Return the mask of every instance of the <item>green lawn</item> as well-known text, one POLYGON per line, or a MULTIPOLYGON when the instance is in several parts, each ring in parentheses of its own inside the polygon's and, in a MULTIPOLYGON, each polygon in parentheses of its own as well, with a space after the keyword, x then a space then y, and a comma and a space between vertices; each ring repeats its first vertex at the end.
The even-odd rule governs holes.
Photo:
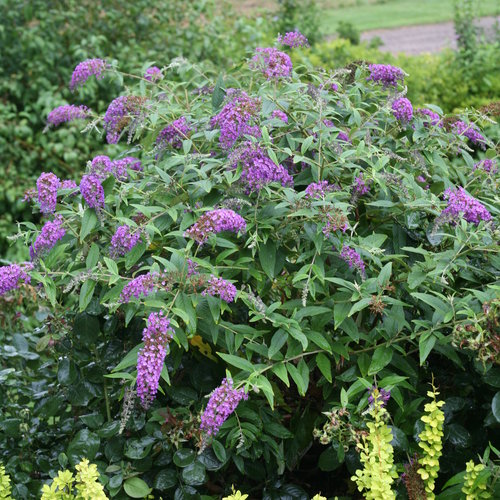
MULTIPOLYGON (((361 31, 410 25, 434 23, 453 20, 453 0, 388 0, 384 3, 375 3, 371 1, 358 1, 356 5, 341 7, 342 3, 337 0, 325 0, 323 4, 322 27, 326 34, 334 33, 340 20, 352 23, 361 31)), ((477 16, 486 16, 500 13, 500 0, 479 0, 477 16)))

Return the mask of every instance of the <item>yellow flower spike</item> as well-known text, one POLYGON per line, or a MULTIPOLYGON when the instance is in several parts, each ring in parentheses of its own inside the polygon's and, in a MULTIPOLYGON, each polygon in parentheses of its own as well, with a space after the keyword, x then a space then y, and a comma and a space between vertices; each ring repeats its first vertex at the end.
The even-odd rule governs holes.
POLYGON ((477 481, 479 473, 485 468, 484 464, 475 465, 473 459, 466 464, 466 473, 464 479, 464 484, 462 491, 465 495, 466 500, 470 500, 487 499, 492 498, 491 494, 488 490, 488 486, 486 482, 477 481))
POLYGON ((249 497, 248 496, 247 494, 243 494, 238 490, 239 491, 235 491, 234 485, 232 485, 232 494, 229 496, 223 498, 222 500, 245 500, 249 497))

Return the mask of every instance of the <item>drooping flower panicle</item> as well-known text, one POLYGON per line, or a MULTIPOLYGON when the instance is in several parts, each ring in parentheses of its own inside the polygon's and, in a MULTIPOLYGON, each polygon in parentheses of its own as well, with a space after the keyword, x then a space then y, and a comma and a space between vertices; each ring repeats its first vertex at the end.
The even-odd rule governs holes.
POLYGON ((365 264, 362 259, 359 253, 355 250, 347 245, 344 245, 339 256, 348 264, 349 268, 358 270, 362 276, 365 276, 365 264))
POLYGON ((305 190, 305 197, 309 199, 319 199, 323 198, 330 192, 338 190, 338 187, 329 183, 328 181, 324 180, 317 183, 312 183, 307 186, 305 190))
POLYGON ((88 107, 83 105, 71 105, 67 104, 58 107, 54 109, 48 114, 47 119, 47 123, 46 127, 49 128, 52 126, 56 127, 63 123, 68 122, 79 119, 85 119, 89 117, 90 111, 88 107))
POLYGON ((281 45, 286 46, 293 48, 298 47, 309 47, 309 43, 307 39, 303 34, 298 31, 294 31, 292 32, 288 32, 283 35, 279 34, 277 40, 281 45))
POLYGON ((401 122, 408 122, 412 119, 413 115, 413 108, 411 102, 406 98, 398 98, 393 102, 392 107, 392 111, 395 118, 401 122))
POLYGON ((137 228, 134 229, 127 225, 122 225, 117 228, 111 240, 110 251, 110 255, 113 259, 124 255, 131 251, 138 243, 141 237, 141 230, 137 228))
POLYGON ((207 283, 207 287, 202 293, 202 295, 218 296, 223 300, 228 303, 230 303, 234 301, 237 294, 237 288, 233 284, 226 280, 220 277, 216 277, 212 275, 207 283))
POLYGON ((66 233, 63 223, 64 221, 62 216, 57 215, 53 221, 47 221, 42 228, 41 231, 30 248, 30 254, 31 260, 40 257, 43 253, 47 252, 54 247, 59 240, 63 238, 66 233))
POLYGON ((153 66, 148 68, 147 68, 144 75, 144 78, 149 81, 154 83, 162 79, 164 77, 163 76, 161 71, 159 67, 153 66))
POLYGON ((246 400, 248 397, 243 388, 238 390, 233 388, 233 380, 225 378, 219 387, 215 389, 211 395, 206 408, 201 417, 201 422, 200 429, 208 436, 215 436, 222 425, 235 410, 241 400, 246 400))
POLYGON ((156 397, 159 382, 165 358, 168 352, 168 345, 172 338, 175 332, 170 325, 170 320, 161 313, 154 312, 149 315, 146 328, 143 331, 143 337, 144 347, 138 352, 137 369, 137 394, 143 407, 147 410, 156 397))
POLYGON ((251 68, 259 69, 268 80, 277 80, 290 77, 292 70, 292 63, 290 58, 287 54, 272 47, 262 48, 260 47, 255 49, 255 54, 250 63, 251 68))
POLYGON ((146 98, 134 96, 120 96, 112 101, 109 105, 104 116, 103 121, 104 127, 106 131, 106 139, 109 144, 117 144, 124 129, 131 123, 133 119, 137 118, 140 114, 146 98))
POLYGON ((174 121, 160 132, 156 140, 157 147, 163 149, 169 145, 177 150, 182 147, 182 142, 189 137, 189 134, 192 130, 185 117, 181 117, 174 121))
POLYGON ((431 125, 434 126, 440 124, 440 117, 438 114, 427 108, 417 108, 416 113, 421 116, 424 122, 424 125, 427 126, 431 125))
POLYGON ((0 296, 1 296, 12 290, 17 289, 23 283, 30 283, 31 279, 28 272, 32 270, 34 266, 30 263, 26 262, 22 264, 13 264, 0 267, 0 296))
POLYGON ((380 84, 385 88, 390 87, 397 87, 398 81, 403 83, 405 74, 401 68, 390 65, 376 64, 370 64, 368 68, 371 74, 366 79, 375 83, 380 84))
POLYGON ((70 90, 73 91, 79 86, 83 86, 88 79, 93 75, 98 79, 103 78, 103 74, 107 67, 106 61, 98 58, 93 59, 89 59, 79 63, 76 67, 72 75, 70 86, 70 90))
POLYGON ((40 211, 44 214, 54 213, 56 209, 57 199, 57 194, 61 183, 58 177, 52 172, 48 173, 42 172, 38 179, 36 184, 37 186, 38 202, 40 205, 40 211))
POLYGON ((201 244, 207 241, 208 237, 212 234, 216 234, 224 231, 228 231, 236 233, 240 232, 244 233, 246 230, 246 222, 241 216, 232 210, 228 209, 217 209, 206 212, 202 215, 195 224, 192 225, 184 234, 201 244))
POLYGON ((457 121, 451 125, 452 131, 458 136, 463 136, 470 140, 473 144, 478 145, 483 149, 487 148, 486 147, 486 139, 472 124, 468 124, 462 121, 457 121))
POLYGON ((451 216, 454 220, 463 217, 468 222, 478 225, 481 220, 488 221, 492 219, 490 212, 476 199, 468 194, 462 186, 454 189, 450 188, 445 191, 443 196, 448 202, 447 207, 442 212, 440 216, 451 216))
POLYGON ((95 175, 84 175, 80 183, 80 191, 83 198, 89 207, 96 209, 104 208, 105 197, 104 190, 99 178, 95 175))
POLYGON ((274 109, 272 113, 272 118, 275 118, 280 120, 285 123, 288 123, 288 116, 282 111, 278 109, 274 109))
POLYGON ((119 302, 122 303, 128 303, 132 297, 139 299, 141 296, 146 297, 156 290, 158 281, 160 277, 159 273, 152 272, 138 276, 126 284, 120 295, 119 302))

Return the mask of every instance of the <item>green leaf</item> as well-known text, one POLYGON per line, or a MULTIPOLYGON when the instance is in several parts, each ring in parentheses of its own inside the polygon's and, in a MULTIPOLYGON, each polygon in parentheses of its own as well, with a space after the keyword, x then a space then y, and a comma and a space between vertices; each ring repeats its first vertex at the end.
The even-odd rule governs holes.
POLYGON ((309 135, 302 143, 301 148, 301 154, 304 155, 309 149, 313 142, 314 138, 314 136, 313 135, 309 135))
POLYGON ((138 353, 140 349, 144 346, 144 342, 134 347, 111 372, 118 372, 123 370, 129 367, 137 364, 138 353))
POLYGON ((126 480, 123 485, 125 492, 129 497, 134 498, 142 499, 146 497, 150 494, 152 490, 145 481, 137 477, 133 477, 126 480))
POLYGON ((231 365, 249 373, 251 373, 254 371, 254 367, 251 362, 243 358, 236 356, 228 354, 221 353, 217 353, 222 359, 231 365))
POLYGON ((278 363, 272 367, 271 371, 276 375, 284 382, 287 387, 291 386, 290 385, 288 377, 288 373, 285 364, 281 363, 278 363))
POLYGON ((426 333, 420 337, 419 344, 419 349, 420 365, 424 365, 423 364, 432 350, 437 340, 435 336, 431 333, 426 333))
POLYGON ((319 353, 316 357, 316 363, 318 367, 323 375, 327 380, 329 383, 333 383, 332 382, 331 363, 329 359, 325 354, 321 353, 319 353))
POLYGON ((218 77, 214 90, 212 94, 212 108, 214 112, 217 111, 223 102, 225 97, 224 82, 224 78, 222 72, 218 77))
POLYGON ((264 271, 269 278, 273 279, 275 276, 276 258, 277 248, 275 243, 269 240, 264 244, 259 245, 259 260, 264 271))
POLYGON ((223 445, 218 441, 214 439, 212 442, 212 448, 216 456, 221 462, 225 463, 227 459, 226 451, 223 445))
POLYGON ((204 466, 200 462, 196 461, 186 467, 182 471, 182 478, 186 484, 193 486, 201 485, 205 483, 206 479, 206 470, 204 466))
POLYGON ((87 307, 92 299, 96 283, 94 280, 88 279, 83 284, 80 291, 79 300, 79 308, 80 312, 84 312, 87 307))
POLYGON ((175 487, 177 484, 177 474, 175 470, 171 469, 162 469, 156 476, 153 484, 154 488, 161 491, 169 489, 175 487))
POLYGON ((57 376, 59 383, 68 386, 74 383, 78 377, 77 369, 75 363, 67 358, 63 358, 59 363, 58 367, 57 376))
POLYGON ((290 432, 287 428, 276 422, 267 422, 264 427, 266 433, 273 436, 277 437, 281 439, 286 439, 293 438, 294 434, 290 432))
POLYGON ((492 408, 492 412, 496 420, 500 423, 500 391, 495 394, 495 395, 492 400, 491 406, 492 408))
POLYGON ((100 443, 100 439, 97 434, 91 432, 87 429, 81 429, 75 436, 69 445, 66 454, 72 466, 74 466, 80 462, 82 458, 86 458, 92 461, 95 457, 99 449, 100 443))
POLYGON ((307 381, 303 379, 301 374, 295 365, 291 363, 287 363, 287 368, 288 372, 297 386, 298 391, 301 396, 305 396, 307 388, 307 381))
POLYGON ((353 315, 355 313, 360 311, 370 305, 372 299, 370 298, 364 298, 354 304, 351 308, 348 315, 349 317, 353 315))
POLYGON ((136 264, 137 262, 142 256, 147 248, 145 242, 140 242, 132 248, 132 250, 125 255, 125 266, 128 271, 132 266, 136 264))
POLYGON ((82 223, 80 231, 80 242, 82 242, 85 238, 93 229, 97 223, 98 219, 95 210, 92 208, 87 208, 85 211, 82 219, 82 223))
POLYGON ((99 257, 99 246, 95 243, 94 242, 91 246, 89 253, 87 254, 86 263, 86 267, 91 270, 94 268, 98 261, 99 257))
POLYGON ((268 356, 271 360, 275 354, 281 349, 286 342, 288 338, 288 334, 282 328, 276 331, 271 340, 271 343, 268 352, 268 356))
POLYGON ((386 347, 380 347, 375 350, 368 371, 368 375, 374 375, 381 370, 391 362, 393 354, 393 349, 386 347))
POLYGON ((182 448, 177 450, 173 457, 174 464, 181 468, 186 467, 194 462, 196 455, 193 449, 182 448))

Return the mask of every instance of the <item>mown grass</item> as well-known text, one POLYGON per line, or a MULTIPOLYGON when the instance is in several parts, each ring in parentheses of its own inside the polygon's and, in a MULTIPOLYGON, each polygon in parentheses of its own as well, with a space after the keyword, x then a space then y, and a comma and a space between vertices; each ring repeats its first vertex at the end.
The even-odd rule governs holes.
MULTIPOLYGON (((403 26, 444 22, 453 20, 453 0, 317 0, 321 10, 322 30, 326 35, 335 33, 339 21, 350 22, 360 31, 403 26)), ((278 5, 277 0, 232 0, 233 4, 237 10, 247 15, 265 9, 276 10, 278 5)), ((479 0, 477 4, 477 17, 500 14, 500 0, 479 0)))

